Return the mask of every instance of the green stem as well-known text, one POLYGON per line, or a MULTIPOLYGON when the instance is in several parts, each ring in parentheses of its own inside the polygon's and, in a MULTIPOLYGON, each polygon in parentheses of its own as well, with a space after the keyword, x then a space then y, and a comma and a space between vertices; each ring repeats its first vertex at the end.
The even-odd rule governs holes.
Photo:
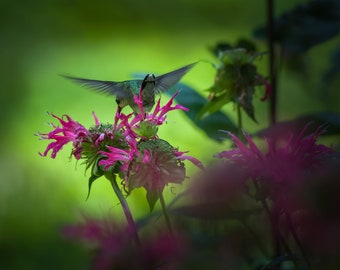
POLYGON ((237 106, 236 110, 237 108, 237 125, 239 138, 243 138, 242 129, 242 124, 243 126, 242 119, 242 115, 241 108, 240 104, 237 103, 236 107, 237 106))
POLYGON ((160 190, 159 193, 159 198, 162 210, 165 220, 166 223, 170 233, 170 234, 174 235, 173 234, 172 224, 171 224, 167 209, 164 199, 163 194, 160 190))
POLYGON ((105 173, 106 178, 109 180, 116 195, 122 207, 128 225, 134 236, 135 241, 137 245, 140 245, 140 242, 138 234, 136 225, 134 221, 129 207, 125 197, 121 191, 117 183, 115 174, 111 173, 107 173, 106 175, 105 173))

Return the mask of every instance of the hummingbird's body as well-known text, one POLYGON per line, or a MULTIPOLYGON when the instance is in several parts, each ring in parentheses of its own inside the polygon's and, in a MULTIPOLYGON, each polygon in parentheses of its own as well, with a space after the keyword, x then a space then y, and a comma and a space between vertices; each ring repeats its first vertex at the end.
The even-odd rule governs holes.
POLYGON ((144 80, 129 80, 120 82, 95 80, 64 76, 65 77, 83 85, 84 86, 97 90, 99 92, 116 96, 116 101, 120 110, 126 106, 130 106, 135 113, 139 113, 139 108, 134 101, 134 95, 138 95, 141 90, 144 110, 149 112, 155 104, 155 94, 166 91, 177 83, 196 63, 194 63, 171 72, 156 77, 154 74, 149 74, 145 76, 144 80))

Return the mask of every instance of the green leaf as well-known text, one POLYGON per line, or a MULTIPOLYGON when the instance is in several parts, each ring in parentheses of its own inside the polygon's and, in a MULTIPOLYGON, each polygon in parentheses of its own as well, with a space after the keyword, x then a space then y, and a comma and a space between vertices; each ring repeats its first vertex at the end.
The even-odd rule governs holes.
POLYGON ((148 190, 147 191, 146 196, 148 204, 149 204, 150 212, 152 212, 156 203, 159 198, 159 196, 157 192, 156 191, 148 190))
POLYGON ((206 114, 210 114, 214 113, 218 111, 225 105, 231 101, 229 93, 225 93, 225 94, 213 98, 209 100, 208 101, 198 114, 197 117, 199 119, 203 118, 206 114))
POLYGON ((237 131, 237 127, 233 121, 225 114, 220 111, 211 114, 200 120, 198 116, 202 109, 206 103, 206 99, 190 87, 184 84, 180 83, 165 92, 171 96, 176 92, 174 91, 180 90, 180 94, 176 96, 175 100, 183 106, 188 108, 189 110, 186 115, 194 124, 205 132, 208 137, 216 141, 221 142, 223 139, 220 131, 221 129, 230 131, 236 133, 237 131))
POLYGON ((93 183, 96 179, 100 178, 102 176, 95 175, 91 175, 90 179, 89 177, 88 186, 88 193, 86 198, 86 202, 87 201, 90 195, 91 188, 93 183))
POLYGON ((237 103, 243 108, 246 113, 253 121, 257 123, 257 121, 255 118, 254 111, 254 107, 252 102, 253 96, 255 90, 254 87, 250 86, 248 86, 245 90, 240 93, 242 94, 237 97, 236 102, 237 103))
POLYGON ((91 177, 89 178, 88 187, 88 193, 86 199, 87 200, 88 200, 90 193, 91 188, 94 181, 99 178, 105 174, 105 172, 98 164, 98 163, 102 157, 98 155, 99 156, 95 156, 95 159, 92 160, 91 163, 87 164, 87 169, 89 164, 93 164, 91 170, 91 177))

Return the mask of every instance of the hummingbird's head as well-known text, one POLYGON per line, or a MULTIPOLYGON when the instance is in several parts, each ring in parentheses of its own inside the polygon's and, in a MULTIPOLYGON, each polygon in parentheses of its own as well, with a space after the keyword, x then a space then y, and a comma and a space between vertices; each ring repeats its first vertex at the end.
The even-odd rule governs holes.
POLYGON ((153 86, 155 85, 156 81, 155 75, 153 74, 147 74, 144 79, 142 83, 141 88, 143 89, 147 86, 145 85, 152 84, 153 84, 153 86))

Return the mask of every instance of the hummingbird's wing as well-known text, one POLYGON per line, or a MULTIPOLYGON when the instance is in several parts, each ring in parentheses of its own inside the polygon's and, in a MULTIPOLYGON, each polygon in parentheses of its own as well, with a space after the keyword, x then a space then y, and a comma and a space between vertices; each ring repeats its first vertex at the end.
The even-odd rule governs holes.
POLYGON ((183 67, 179 69, 173 71, 156 77, 155 89, 155 93, 158 93, 163 92, 167 90, 176 84, 187 72, 197 64, 197 62, 183 67))
MULTIPOLYGON (((127 86, 128 85, 129 81, 120 82, 108 81, 96 80, 80 78, 64 75, 60 75, 63 77, 71 80, 85 87, 90 88, 97 91, 97 92, 105 94, 114 95, 118 98, 120 99, 127 98, 131 95, 131 92, 123 85, 127 86)), ((141 83, 143 81, 140 81, 140 85, 141 83)))

